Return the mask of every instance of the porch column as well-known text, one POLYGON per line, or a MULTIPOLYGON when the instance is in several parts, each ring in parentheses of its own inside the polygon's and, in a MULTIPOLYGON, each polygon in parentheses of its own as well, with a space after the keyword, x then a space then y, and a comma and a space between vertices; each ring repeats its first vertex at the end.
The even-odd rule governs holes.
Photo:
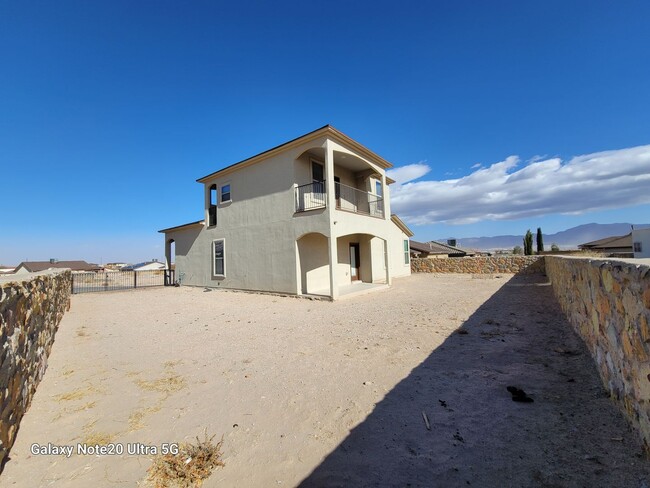
POLYGON ((383 206, 384 210, 384 216, 385 220, 390 220, 391 216, 391 211, 389 201, 390 201, 388 193, 389 191, 388 186, 386 182, 386 178, 385 173, 382 173, 381 179, 382 189, 383 206))
POLYGON ((333 148, 329 140, 326 140, 324 145, 325 153, 325 165, 324 165, 326 185, 327 199, 327 207, 329 208, 330 218, 330 227, 333 216, 333 212, 336 203, 335 196, 334 162, 333 148))
POLYGON ((329 262, 330 282, 330 288, 331 298, 335 301, 338 297, 338 284, 336 278, 336 271, 338 259, 337 244, 337 239, 335 235, 331 235, 328 238, 329 262))
POLYGON ((337 245, 337 234, 335 228, 335 221, 336 217, 335 212, 336 206, 334 172, 334 161, 333 148, 328 138, 324 143, 325 155, 325 172, 326 186, 327 210, 329 218, 329 233, 328 242, 329 260, 330 282, 330 288, 331 298, 334 300, 338 298, 338 285, 336 275, 338 258, 337 245))
POLYGON ((388 239, 384 239, 384 243, 385 253, 384 258, 385 262, 386 276, 386 284, 391 286, 392 282, 392 275, 390 265, 390 258, 389 260, 390 253, 390 249, 388 239))

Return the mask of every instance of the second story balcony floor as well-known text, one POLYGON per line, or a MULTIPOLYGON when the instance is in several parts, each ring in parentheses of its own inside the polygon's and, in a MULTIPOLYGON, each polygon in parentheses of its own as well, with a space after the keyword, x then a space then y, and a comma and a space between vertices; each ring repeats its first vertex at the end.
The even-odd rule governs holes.
MULTIPOLYGON (((343 184, 335 180, 334 189, 335 195, 336 209, 383 219, 385 215, 384 210, 384 199, 379 195, 343 184)), ((295 187, 295 212, 302 212, 326 207, 327 203, 327 190, 325 181, 321 180, 295 187)))

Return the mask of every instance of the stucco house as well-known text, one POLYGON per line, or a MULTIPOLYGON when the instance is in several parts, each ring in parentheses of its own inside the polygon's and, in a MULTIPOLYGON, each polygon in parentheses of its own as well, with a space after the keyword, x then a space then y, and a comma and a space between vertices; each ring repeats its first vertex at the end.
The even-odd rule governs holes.
POLYGON ((390 285, 392 278, 410 274, 409 239, 413 234, 401 220, 390 212, 390 180, 385 173, 392 164, 331 126, 327 125, 293 140, 198 179, 204 188, 204 218, 196 222, 160 230, 164 234, 167 264, 175 262, 175 279, 182 285, 188 285, 274 292, 299 295, 304 294, 324 295, 334 299, 350 291, 381 284, 390 285))

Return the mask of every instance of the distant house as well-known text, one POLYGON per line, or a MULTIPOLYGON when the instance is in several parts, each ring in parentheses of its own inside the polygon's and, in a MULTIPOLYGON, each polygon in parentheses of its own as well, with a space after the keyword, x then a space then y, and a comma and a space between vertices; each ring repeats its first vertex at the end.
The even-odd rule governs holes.
POLYGON ((15 267, 11 266, 0 265, 0 275, 6 274, 13 273, 15 269, 15 267))
POLYGON ((632 233, 622 236, 612 236, 578 245, 579 249, 598 252, 608 255, 615 255, 618 257, 633 257, 633 244, 632 233))
POLYGON ((632 231, 633 251, 635 258, 650 258, 650 228, 646 228, 644 229, 636 229, 632 231))
POLYGON ((460 248, 434 241, 430 241, 425 243, 410 240, 410 253, 412 258, 436 258, 473 256, 476 254, 472 251, 464 250, 460 248))
POLYGON ((140 263, 121 267, 121 271, 147 271, 162 270, 166 269, 166 264, 155 260, 140 263))
POLYGON ((100 266, 84 261, 59 261, 55 259, 48 260, 50 261, 21 262, 16 268, 15 274, 24 274, 44 271, 50 269, 62 269, 66 268, 70 269, 74 272, 85 272, 92 271, 92 272, 100 270, 100 266))

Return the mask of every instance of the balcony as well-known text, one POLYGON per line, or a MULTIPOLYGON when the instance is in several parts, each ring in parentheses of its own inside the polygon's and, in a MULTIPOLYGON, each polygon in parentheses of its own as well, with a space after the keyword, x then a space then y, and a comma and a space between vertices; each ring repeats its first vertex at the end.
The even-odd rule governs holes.
MULTIPOLYGON (((384 208, 383 197, 336 182, 335 189, 336 209, 379 218, 384 218, 384 208)), ((326 207, 327 196, 326 193, 326 186, 324 181, 320 181, 295 187, 296 212, 302 212, 326 207)))

